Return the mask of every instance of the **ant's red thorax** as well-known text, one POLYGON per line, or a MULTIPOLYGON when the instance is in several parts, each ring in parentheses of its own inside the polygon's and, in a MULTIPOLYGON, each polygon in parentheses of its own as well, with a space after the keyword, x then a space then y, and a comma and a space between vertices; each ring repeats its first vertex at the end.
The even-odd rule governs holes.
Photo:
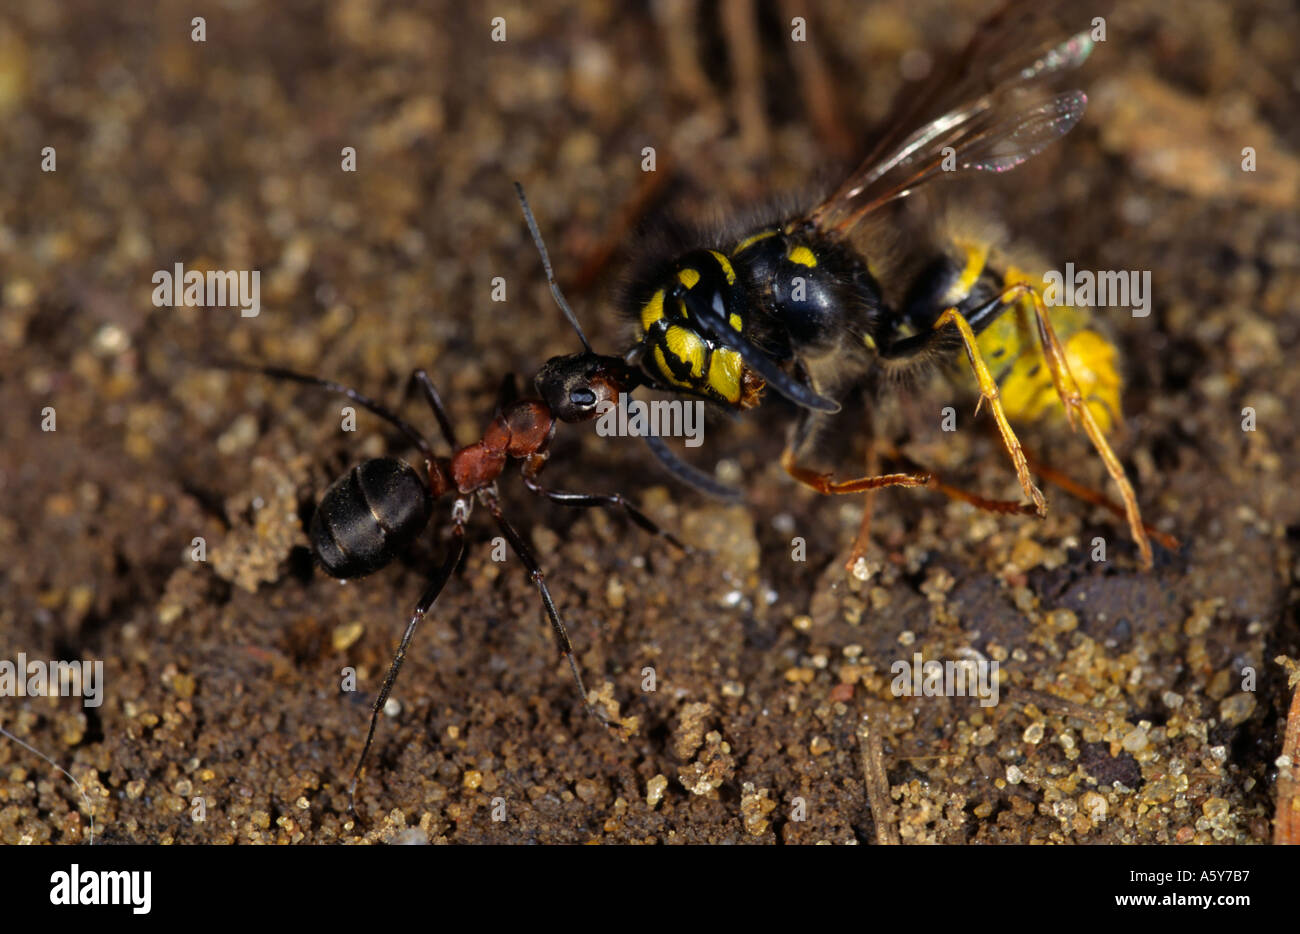
POLYGON ((509 458, 522 458, 539 452, 545 448, 553 433, 555 421, 548 407, 539 400, 523 400, 511 404, 489 424, 482 439, 457 451, 451 458, 450 468, 452 477, 459 491, 464 495, 482 489, 497 479, 509 458))

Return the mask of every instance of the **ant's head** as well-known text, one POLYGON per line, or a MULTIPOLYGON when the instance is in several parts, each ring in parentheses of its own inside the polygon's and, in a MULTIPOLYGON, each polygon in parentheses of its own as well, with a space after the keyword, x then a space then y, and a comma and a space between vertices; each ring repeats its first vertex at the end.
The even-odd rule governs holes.
POLYGON ((604 409, 602 403, 617 403, 619 394, 640 385, 642 380, 622 358, 596 354, 584 334, 575 315, 565 299, 555 279, 547 251, 521 185, 516 181, 515 186, 529 230, 540 255, 554 299, 577 334, 584 348, 584 352, 551 358, 535 377, 535 386, 554 416, 564 422, 580 422, 594 418, 604 409))
POLYGON ((535 377, 535 387, 555 417, 567 423, 580 422, 594 418, 604 410, 602 403, 617 404, 619 393, 629 391, 640 381, 621 358, 585 352, 551 358, 535 377))

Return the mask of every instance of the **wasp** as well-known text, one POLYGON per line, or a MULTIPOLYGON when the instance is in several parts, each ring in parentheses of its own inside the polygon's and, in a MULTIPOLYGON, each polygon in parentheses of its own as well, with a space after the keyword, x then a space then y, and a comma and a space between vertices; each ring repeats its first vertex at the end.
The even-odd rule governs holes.
MULTIPOLYGON (((1150 537, 1173 542, 1144 525, 1132 485, 1107 438, 1122 420, 1119 352, 1082 308, 1045 306, 1043 279, 990 238, 931 223, 904 240, 907 262, 887 262, 862 235, 879 231, 885 211, 940 179, 1005 173, 1030 160, 1077 125, 1088 101, 1081 90, 1055 90, 1059 79, 1081 65, 1095 48, 1089 32, 1063 26, 1051 5, 1011 2, 982 25, 950 69, 895 107, 895 117, 872 152, 839 187, 809 210, 696 245, 652 266, 627 293, 625 310, 635 322, 636 342, 626 356, 652 388, 703 398, 734 413, 753 409, 770 389, 802 410, 780 461, 794 480, 823 494, 868 493, 888 486, 933 487, 992 512, 1045 515, 1047 506, 1011 422, 1059 419, 1085 432, 1118 490, 1143 569, 1152 567, 1150 537), (928 472, 890 473, 842 479, 803 466, 808 449, 850 393, 867 386, 895 386, 934 361, 958 361, 964 355, 979 393, 979 407, 987 406, 1028 502, 992 500, 950 487, 928 472)), ((658 442, 651 448, 678 477, 721 496, 732 492, 658 442)), ((870 512, 868 508, 848 566, 865 551, 870 512)), ((1122 512, 1101 495, 1074 485, 1073 492, 1122 512)))

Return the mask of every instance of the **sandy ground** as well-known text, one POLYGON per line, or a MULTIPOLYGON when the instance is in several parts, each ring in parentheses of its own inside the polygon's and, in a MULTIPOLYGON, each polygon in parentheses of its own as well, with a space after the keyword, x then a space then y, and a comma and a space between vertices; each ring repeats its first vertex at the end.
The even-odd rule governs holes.
MULTIPOLYGON (((779 405, 734 422, 711 421, 701 462, 744 482, 747 503, 722 507, 670 482, 635 440, 599 438, 589 426, 561 428, 550 474, 556 486, 628 493, 699 550, 683 556, 608 513, 575 513, 537 501, 507 475, 502 495, 541 556, 589 682, 630 721, 621 739, 583 714, 519 563, 491 559, 491 525, 476 515, 470 556, 415 639, 351 820, 345 791, 376 686, 449 526, 444 504, 412 553, 375 577, 341 586, 311 566, 303 520, 330 480, 363 456, 410 453, 364 413, 354 435, 340 432, 339 402, 320 393, 194 365, 213 352, 323 373, 395 402, 411 369, 426 366, 443 390, 462 438, 480 434, 501 378, 578 347, 550 300, 508 183, 526 184, 571 298, 598 348, 615 349, 627 336, 611 301, 624 258, 598 259, 607 239, 629 246, 618 218, 672 209, 694 217, 829 177, 861 148, 899 86, 903 53, 952 47, 978 19, 984 3, 812 3, 808 43, 792 54, 781 3, 758 3, 759 82, 733 83, 727 62, 746 62, 746 44, 709 16, 688 24, 595 3, 504 4, 508 41, 495 44, 476 4, 163 3, 15 3, 0 14, 0 287, 0 502, 0 657, 103 660, 104 704, 19 696, 0 699, 0 725, 67 767, 92 798, 97 840, 151 842, 876 842, 1261 842, 1270 840, 1288 689, 1276 656, 1300 654, 1294 587, 1300 504, 1296 494, 1300 268, 1295 57, 1300 11, 1288 2, 1122 4, 1081 79, 1093 102, 1080 128, 1021 171, 952 191, 1056 264, 1152 271, 1153 313, 1100 312, 1126 358, 1124 458, 1150 522, 1183 540, 1144 575, 1121 522, 1048 486, 1049 518, 988 517, 929 492, 888 491, 877 499, 870 578, 853 578, 841 567, 864 505, 798 491, 775 464, 792 412, 779 405), (988 708, 969 697, 894 698, 889 666, 920 651, 927 658, 985 657, 1002 665, 1001 703, 988 708), (260 269, 261 311, 153 306, 151 275, 179 261, 191 269, 260 269), (871 808, 862 764, 864 721, 880 744, 885 779, 871 808), (807 52, 826 65, 830 95, 803 95, 807 52), (647 185, 642 147, 655 146, 660 178, 647 185), (57 172, 40 171, 44 146, 56 148, 57 172), (1258 172, 1240 171, 1244 146, 1256 150, 1258 172), (358 172, 339 170, 346 146, 356 148, 358 172), (360 690, 341 692, 344 668, 355 669, 360 690), (190 39, 196 15, 206 16, 206 42, 190 39), (1108 543, 1105 563, 1090 560, 1096 536, 1108 543), (490 301, 499 275, 509 301, 490 301)), ((902 427, 912 456, 989 495, 1017 496, 1014 474, 969 397, 941 384, 879 401, 880 423, 902 427), (937 412, 956 405, 962 430, 940 433, 937 412)), ((84 843, 86 809, 72 783, 23 748, 0 740, 0 841, 84 843)), ((1105 476, 1085 440, 1055 425, 1024 427, 1025 446, 1089 484, 1105 476)), ((841 465, 861 464, 862 438, 845 429, 841 465)), ((413 400, 407 411, 432 433, 433 421, 413 400)))

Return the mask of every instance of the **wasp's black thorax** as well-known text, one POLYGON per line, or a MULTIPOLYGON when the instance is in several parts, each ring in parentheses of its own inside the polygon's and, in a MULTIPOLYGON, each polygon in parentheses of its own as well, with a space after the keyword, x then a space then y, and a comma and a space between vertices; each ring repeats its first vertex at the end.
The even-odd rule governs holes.
POLYGON ((882 302, 879 288, 860 256, 827 237, 769 228, 740 241, 731 256, 744 278, 748 289, 786 336, 792 354, 802 357, 815 357, 839 349, 846 336, 860 338, 872 333, 882 302))

